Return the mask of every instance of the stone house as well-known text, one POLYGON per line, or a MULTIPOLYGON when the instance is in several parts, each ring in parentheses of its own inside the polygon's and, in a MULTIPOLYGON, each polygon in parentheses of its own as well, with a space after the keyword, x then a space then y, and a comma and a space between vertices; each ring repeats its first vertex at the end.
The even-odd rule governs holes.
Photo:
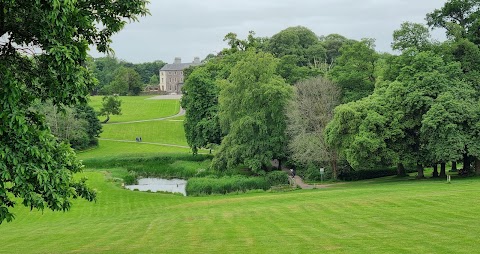
POLYGON ((176 57, 173 64, 167 64, 162 68, 160 69, 159 76, 160 82, 159 87, 160 85, 160 91, 163 91, 169 94, 181 94, 181 88, 184 82, 184 75, 183 73, 185 69, 191 66, 201 65, 200 58, 195 57, 193 63, 182 63, 180 57, 176 57))

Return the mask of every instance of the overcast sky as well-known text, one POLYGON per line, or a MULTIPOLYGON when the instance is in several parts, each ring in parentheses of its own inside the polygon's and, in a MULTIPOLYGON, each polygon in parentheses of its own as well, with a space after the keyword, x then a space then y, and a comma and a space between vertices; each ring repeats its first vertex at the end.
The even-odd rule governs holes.
MULTIPOLYGON (((182 58, 182 62, 191 62, 196 55, 202 59, 210 53, 217 53, 227 45, 223 40, 224 36, 230 32, 237 33, 243 40, 251 29, 255 31, 257 36, 264 37, 269 37, 288 27, 295 26, 305 26, 320 36, 337 33, 352 39, 371 38, 376 38, 376 50, 384 52, 391 52, 392 33, 405 21, 424 23, 425 15, 435 9, 442 7, 447 0, 234 0, 150 0, 149 8, 152 16, 142 17, 139 22, 128 24, 121 32, 113 36, 112 47, 115 51, 117 58, 136 63, 160 60, 170 63, 177 56, 182 58)), ((432 33, 437 38, 443 40, 443 32, 439 31, 432 33)), ((92 51, 94 57, 103 56, 92 51)))

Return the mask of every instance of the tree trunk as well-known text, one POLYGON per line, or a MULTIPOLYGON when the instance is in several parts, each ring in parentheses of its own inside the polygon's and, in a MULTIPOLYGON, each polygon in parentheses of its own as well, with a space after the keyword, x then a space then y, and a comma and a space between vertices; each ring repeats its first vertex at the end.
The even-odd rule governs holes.
POLYGON ((109 119, 109 115, 107 115, 107 117, 102 123, 104 124, 108 122, 110 118, 109 119))
POLYGON ((440 174, 439 176, 443 178, 447 177, 446 176, 446 163, 441 163, 441 167, 440 174))
POLYGON ((480 160, 477 156, 475 159, 475 169, 476 175, 480 175, 480 160))
POLYGON ((403 164, 402 163, 398 163, 397 166, 397 176, 402 177, 406 176, 406 174, 407 176, 406 171, 403 164))
POLYGON ((277 169, 280 170, 282 170, 282 163, 281 159, 278 159, 278 165, 277 169))
POLYGON ((337 162, 336 160, 332 160, 331 163, 332 169, 333 173, 332 171, 332 176, 333 180, 337 180, 338 175, 337 162))
POLYGON ((453 172, 457 172, 457 162, 456 161, 452 161, 452 166, 451 171, 453 172))
POLYGON ((433 167, 433 172, 432 177, 435 178, 439 177, 438 168, 438 164, 434 164, 433 167))
POLYGON ((464 154, 463 157, 463 167, 461 171, 461 175, 468 175, 468 174, 470 170, 470 159, 468 155, 466 154, 464 154))
POLYGON ((421 179, 425 178, 424 175, 424 169, 422 165, 421 164, 417 164, 417 173, 418 171, 417 179, 421 179))

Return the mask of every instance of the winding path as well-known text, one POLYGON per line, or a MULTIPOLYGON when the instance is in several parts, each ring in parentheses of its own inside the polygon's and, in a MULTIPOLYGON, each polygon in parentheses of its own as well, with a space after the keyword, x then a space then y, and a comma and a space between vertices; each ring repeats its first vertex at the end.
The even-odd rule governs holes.
MULTIPOLYGON (((135 123, 148 122, 157 121, 161 121, 170 119, 185 115, 185 109, 181 108, 180 109, 179 113, 176 114, 171 116, 161 118, 144 120, 140 120, 124 122, 112 123, 107 124, 109 125, 128 124, 135 123)), ((183 121, 181 120, 170 120, 173 121, 183 121)))
MULTIPOLYGON (((107 124, 109 125, 128 124, 146 122, 161 121, 184 121, 182 120, 168 120, 170 119, 185 115, 185 109, 184 109, 180 107, 180 111, 176 114, 171 116, 153 119, 143 120, 130 121, 126 122, 111 123, 107 124)), ((99 140, 110 141, 127 143, 148 144, 162 146, 174 147, 183 148, 190 148, 189 146, 185 146, 179 145, 169 144, 150 142, 145 142, 143 141, 139 143, 140 142, 129 140, 122 140, 103 138, 98 138, 99 140)), ((158 96, 150 98, 147 99, 150 99, 160 100, 163 99, 180 99, 182 95, 164 95, 162 96, 158 96)))

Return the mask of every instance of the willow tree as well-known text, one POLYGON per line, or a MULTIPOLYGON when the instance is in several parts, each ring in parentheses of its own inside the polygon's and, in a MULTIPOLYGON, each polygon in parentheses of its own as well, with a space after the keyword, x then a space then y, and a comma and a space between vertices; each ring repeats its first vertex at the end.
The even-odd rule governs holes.
POLYGON ((84 180, 73 180, 73 174, 80 171, 82 167, 81 163, 77 160, 73 151, 67 144, 58 142, 51 133, 43 116, 31 108, 35 103, 49 100, 55 105, 73 105, 86 101, 86 96, 94 83, 91 73, 85 66, 89 45, 95 45, 99 52, 109 52, 110 39, 113 34, 121 30, 128 20, 136 20, 138 16, 147 14, 146 0, 85 0, 81 1, 69 0, 62 1, 46 0, 42 1, 10 0, 0 2, 0 78, 0 165, 0 222, 10 221, 15 217, 10 211, 18 199, 24 205, 34 209, 68 210, 71 206, 71 199, 79 197, 92 201, 96 198, 95 192, 87 187, 84 180))

